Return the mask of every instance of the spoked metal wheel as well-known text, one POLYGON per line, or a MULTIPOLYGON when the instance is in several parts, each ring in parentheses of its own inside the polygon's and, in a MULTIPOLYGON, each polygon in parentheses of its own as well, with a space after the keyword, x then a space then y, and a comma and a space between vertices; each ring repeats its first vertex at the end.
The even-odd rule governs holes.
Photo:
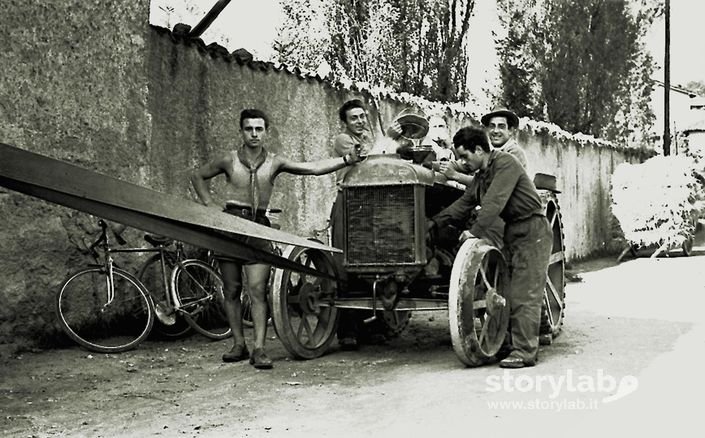
MULTIPOLYGON (((328 278, 318 277, 288 270, 276 269, 272 283, 272 312, 276 331, 283 345, 292 356, 298 359, 311 359, 323 355, 335 337, 338 313, 333 303, 337 292, 337 282, 328 278)), ((282 256, 303 265, 335 276, 335 265, 331 257, 321 251, 299 247, 289 246, 284 251, 282 256)))
POLYGON ((545 190, 542 194, 547 218, 550 224, 553 237, 553 243, 547 273, 547 278, 542 307, 540 331, 540 343, 547 346, 560 332, 563 322, 565 303, 565 276, 564 235, 559 205, 555 194, 545 190))
POLYGON ((177 310, 194 330, 209 338, 216 340, 224 339, 232 335, 223 306, 223 282, 221 276, 208 264, 198 259, 189 259, 178 264, 172 272, 171 282, 174 300, 177 310))
POLYGON ((505 291, 509 283, 508 271, 504 257, 498 249, 479 239, 469 239, 463 243, 455 258, 451 272, 449 291, 449 323, 453 348, 460 361, 469 366, 479 366, 489 361, 499 350, 507 333, 510 310, 505 295, 505 291))

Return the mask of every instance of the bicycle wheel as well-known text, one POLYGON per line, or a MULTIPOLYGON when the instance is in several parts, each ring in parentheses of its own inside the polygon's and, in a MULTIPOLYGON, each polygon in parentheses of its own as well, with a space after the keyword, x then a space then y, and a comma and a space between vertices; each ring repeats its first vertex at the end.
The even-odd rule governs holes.
MULTIPOLYGON (((240 297, 241 299, 241 311, 243 327, 253 328, 254 324, 252 318, 252 305, 250 296, 247 290, 247 277, 243 269, 241 281, 242 285, 240 297)), ((208 264, 220 275, 221 275, 219 264, 216 262, 208 264)), ((268 305, 267 312, 267 324, 271 326, 272 322, 270 307, 268 305)))
MULTIPOLYGON (((169 294, 168 285, 164 284, 164 273, 162 269, 160 254, 155 254, 148 258, 138 273, 138 278, 149 292, 156 306, 160 306, 166 314, 173 314, 173 307, 166 301, 166 294, 169 294), (161 300, 156 298, 161 290, 165 295, 161 300)), ((172 324, 163 323, 156 317, 154 328, 155 332, 165 338, 180 338, 186 336, 193 330, 187 321, 177 312, 175 316, 175 322, 172 324)), ((172 268, 167 264, 166 269, 172 268)))
MULTIPOLYGON (((249 294, 246 290, 247 278, 243 269, 242 272, 241 284, 242 284, 240 299, 241 297, 241 308, 242 322, 243 326, 251 328, 254 326, 252 316, 251 300, 249 294)), ((209 264, 216 272, 218 275, 222 275, 220 269, 220 264, 216 258, 208 256, 209 264)), ((270 317, 268 321, 272 321, 270 317)))
POLYGON ((118 268, 113 268, 114 297, 110 298, 108 288, 108 276, 104 268, 96 267, 83 270, 72 275, 66 280, 56 296, 56 309, 60 325, 67 335, 79 344, 92 351, 104 353, 113 353, 125 351, 134 348, 148 336, 152 328, 154 320, 154 309, 153 302, 144 288, 134 276, 118 268))
POLYGON ((223 307, 223 283, 222 279, 213 268, 203 261, 190 259, 177 264, 172 272, 171 281, 174 302, 177 308, 177 312, 181 313, 185 319, 193 329, 207 337, 217 340, 224 339, 232 335, 223 307))
POLYGON ((242 288, 241 297, 242 323, 244 327, 253 327, 254 325, 252 317, 252 306, 250 297, 244 286, 242 288))

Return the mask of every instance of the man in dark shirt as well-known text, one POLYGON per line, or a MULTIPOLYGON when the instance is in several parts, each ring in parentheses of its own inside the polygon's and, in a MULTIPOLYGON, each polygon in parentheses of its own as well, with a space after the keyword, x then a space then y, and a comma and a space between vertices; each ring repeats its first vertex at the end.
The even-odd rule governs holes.
POLYGON ((520 163, 512 156, 504 152, 491 149, 486 135, 481 129, 466 127, 456 133, 453 140, 458 155, 468 170, 477 173, 463 195, 451 205, 432 218, 428 228, 437 227, 441 229, 451 223, 464 224, 475 207, 481 207, 473 225, 459 236, 461 241, 471 238, 487 239, 498 216, 506 222, 504 233, 504 249, 508 259, 511 275, 507 296, 510 305, 511 353, 499 363, 502 368, 518 368, 535 365, 538 350, 541 307, 546 274, 552 243, 552 235, 538 194, 533 183, 520 163))

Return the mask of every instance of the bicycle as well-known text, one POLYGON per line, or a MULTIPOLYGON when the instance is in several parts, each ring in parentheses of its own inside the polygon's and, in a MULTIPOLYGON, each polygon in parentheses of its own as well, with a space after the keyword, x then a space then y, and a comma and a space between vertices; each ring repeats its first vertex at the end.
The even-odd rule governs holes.
POLYGON ((157 252, 145 261, 138 273, 138 278, 148 290, 155 304, 157 331, 167 338, 176 338, 184 336, 194 330, 211 339, 219 340, 230 336, 225 315, 220 302, 211 300, 203 306, 201 286, 210 276, 219 275, 218 271, 212 272, 208 271, 199 260, 187 257, 183 243, 158 235, 147 234, 143 237, 152 247, 121 249, 120 252, 157 252), (164 294, 164 301, 157 300, 151 291, 162 290, 164 294), (184 269, 188 275, 181 275, 184 269))
MULTIPOLYGON (((100 237, 88 248, 97 263, 70 275, 63 284, 56 296, 56 310, 60 325, 70 338, 89 350, 106 353, 116 353, 134 348, 146 339, 153 327, 155 315, 168 323, 170 318, 179 315, 196 331, 212 339, 224 339, 231 335, 222 307, 222 279, 210 266, 201 260, 193 259, 176 260, 170 276, 170 294, 165 288, 166 306, 161 303, 155 307, 153 297, 141 281, 130 273, 116 266, 112 257, 112 253, 156 251, 166 258, 166 250, 158 248, 111 248, 105 221, 99 219, 100 237)), ((165 268, 161 278, 166 279, 165 268)))
POLYGON ((144 234, 144 240, 150 244, 152 248, 138 248, 144 252, 156 252, 145 261, 138 272, 137 277, 150 293, 155 305, 156 317, 154 330, 166 338, 181 338, 191 333, 193 329, 183 316, 174 311, 172 295, 170 288, 170 273, 179 261, 184 261, 187 257, 185 253, 183 243, 161 236, 150 234, 144 234), (164 300, 158 300, 152 291, 163 291, 164 300))

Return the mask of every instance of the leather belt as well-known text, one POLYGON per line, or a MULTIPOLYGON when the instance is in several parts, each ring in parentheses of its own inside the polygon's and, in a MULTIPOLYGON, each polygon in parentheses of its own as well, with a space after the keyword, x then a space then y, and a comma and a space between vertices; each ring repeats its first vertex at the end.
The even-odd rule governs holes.
MULTIPOLYGON (((253 211, 252 207, 238 204, 231 201, 227 201, 225 205, 225 209, 226 211, 235 213, 238 212, 245 216, 252 216, 253 211)), ((265 216, 270 213, 281 213, 281 209, 271 208, 265 209, 259 208, 257 210, 257 216, 265 216)))

